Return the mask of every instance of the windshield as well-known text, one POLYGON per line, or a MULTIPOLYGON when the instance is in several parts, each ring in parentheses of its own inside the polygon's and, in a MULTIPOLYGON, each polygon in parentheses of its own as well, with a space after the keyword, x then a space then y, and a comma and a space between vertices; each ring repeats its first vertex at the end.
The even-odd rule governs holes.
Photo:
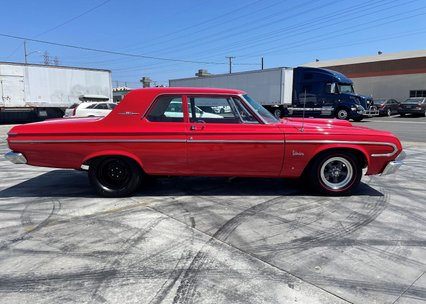
POLYGON ((242 96, 244 97, 244 98, 247 102, 256 112, 262 119, 268 123, 277 123, 280 121, 274 116, 267 110, 261 105, 256 101, 247 95, 242 96))
POLYGON ((338 87, 339 93, 354 93, 354 90, 352 84, 338 84, 338 87))
POLYGON ((413 99, 408 99, 400 103, 405 104, 419 104, 424 102, 424 99, 420 99, 416 98, 418 99, 411 98, 413 99))
POLYGON ((377 105, 377 104, 381 104, 385 103, 385 100, 383 99, 376 99, 378 100, 373 100, 373 103, 377 105))

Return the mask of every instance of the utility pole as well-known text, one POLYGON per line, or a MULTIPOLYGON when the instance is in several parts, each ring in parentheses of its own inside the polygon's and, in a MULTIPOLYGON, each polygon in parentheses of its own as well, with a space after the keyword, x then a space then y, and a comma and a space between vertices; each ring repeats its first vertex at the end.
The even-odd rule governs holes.
POLYGON ((28 54, 27 56, 26 40, 24 40, 24 63, 27 64, 27 58, 28 54))
POLYGON ((229 72, 231 75, 232 71, 232 60, 236 58, 237 57, 229 56, 224 57, 227 58, 229 61, 229 72))

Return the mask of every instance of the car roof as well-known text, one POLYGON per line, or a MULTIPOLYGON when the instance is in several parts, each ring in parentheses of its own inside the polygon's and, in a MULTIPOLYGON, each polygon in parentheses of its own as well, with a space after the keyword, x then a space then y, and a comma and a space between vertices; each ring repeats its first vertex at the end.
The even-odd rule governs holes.
POLYGON ((236 90, 215 88, 200 88, 178 87, 164 87, 160 88, 145 88, 133 90, 127 94, 121 102, 117 105, 113 111, 112 115, 108 115, 108 118, 112 120, 115 115, 120 115, 120 113, 132 113, 136 112, 140 114, 144 114, 154 99, 161 95, 168 94, 175 94, 179 95, 190 94, 207 94, 230 95, 236 95, 245 94, 245 92, 240 90, 236 90))
POLYGON ((232 95, 239 94, 245 94, 245 92, 240 90, 229 89, 217 88, 204 88, 184 87, 158 87, 154 88, 145 88, 133 90, 131 93, 138 92, 146 92, 162 94, 163 93, 167 94, 171 93, 188 94, 196 94, 200 93, 213 94, 234 94, 232 95))

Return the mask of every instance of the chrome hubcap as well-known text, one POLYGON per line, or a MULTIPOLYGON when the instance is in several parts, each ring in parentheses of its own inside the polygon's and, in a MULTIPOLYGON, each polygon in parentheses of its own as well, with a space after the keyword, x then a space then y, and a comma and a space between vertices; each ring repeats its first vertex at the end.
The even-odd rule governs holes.
POLYGON ((329 188, 334 190, 338 190, 344 188, 349 184, 352 179, 354 173, 353 168, 350 162, 346 159, 342 157, 332 157, 323 163, 320 170, 320 177, 322 182, 329 188))

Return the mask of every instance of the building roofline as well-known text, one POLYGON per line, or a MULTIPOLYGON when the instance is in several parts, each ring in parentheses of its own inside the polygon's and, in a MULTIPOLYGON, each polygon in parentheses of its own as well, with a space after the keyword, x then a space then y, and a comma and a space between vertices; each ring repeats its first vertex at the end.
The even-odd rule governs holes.
POLYGON ((365 63, 386 61, 406 59, 419 58, 426 57, 426 50, 419 50, 415 51, 407 51, 395 53, 384 54, 384 53, 371 56, 365 56, 346 58, 331 60, 318 61, 306 63, 300 66, 317 67, 326 67, 346 65, 355 64, 365 63))
POLYGON ((84 70, 108 72, 112 74, 111 70, 106 69, 88 68, 81 67, 65 66, 48 65, 42 64, 35 64, 31 63, 29 64, 14 62, 4 62, 0 61, 0 65, 5 65, 24 66, 38 67, 47 68, 68 69, 84 70))

